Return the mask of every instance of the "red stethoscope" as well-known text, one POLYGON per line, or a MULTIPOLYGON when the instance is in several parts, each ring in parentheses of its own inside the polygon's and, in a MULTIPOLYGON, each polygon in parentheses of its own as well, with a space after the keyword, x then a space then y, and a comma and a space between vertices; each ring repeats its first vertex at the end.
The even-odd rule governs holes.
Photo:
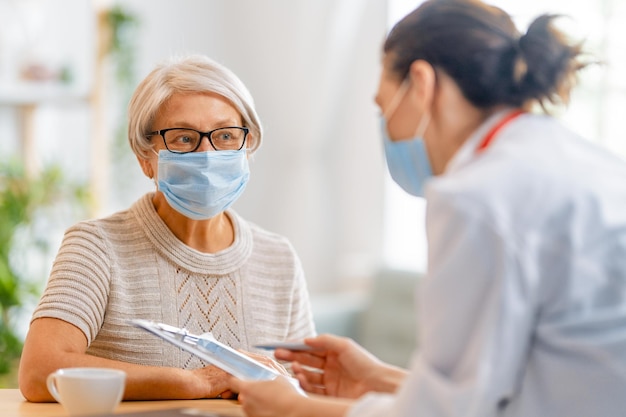
POLYGON ((496 124, 486 135, 480 143, 476 149, 476 153, 479 153, 483 151, 490 145, 497 134, 503 127, 512 121, 519 116, 525 113, 523 110, 518 109, 512 112, 507 115, 496 124))

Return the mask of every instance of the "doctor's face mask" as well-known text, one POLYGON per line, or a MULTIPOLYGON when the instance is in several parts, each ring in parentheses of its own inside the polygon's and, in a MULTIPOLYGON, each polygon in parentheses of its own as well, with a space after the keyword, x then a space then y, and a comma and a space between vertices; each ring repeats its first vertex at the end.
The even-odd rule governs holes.
POLYGON ((414 137, 395 141, 390 140, 386 122, 391 119, 401 101, 407 93, 409 85, 409 80, 405 79, 391 101, 386 111, 381 117, 381 129, 387 165, 393 180, 406 192, 415 196, 423 197, 424 183, 433 176, 431 166, 424 143, 423 136, 430 120, 430 114, 424 114, 416 130, 414 137))

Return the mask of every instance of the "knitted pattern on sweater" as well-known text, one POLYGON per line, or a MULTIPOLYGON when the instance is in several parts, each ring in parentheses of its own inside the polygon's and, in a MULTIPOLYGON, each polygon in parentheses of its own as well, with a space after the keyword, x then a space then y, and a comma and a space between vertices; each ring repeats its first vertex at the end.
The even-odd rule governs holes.
POLYGON ((128 324, 127 319, 141 318, 187 328, 190 332, 198 334, 211 331, 216 338, 231 347, 254 351, 253 345, 265 342, 298 339, 313 335, 314 328, 306 284, 300 262, 294 250, 286 238, 266 231, 242 219, 232 210, 226 211, 234 226, 235 238, 231 246, 215 254, 202 253, 187 246, 177 239, 157 214, 152 203, 153 194, 149 192, 128 209, 106 218, 81 222, 67 230, 53 266, 47 286, 33 315, 33 320, 43 317, 57 318, 72 324, 84 332, 89 345, 87 353, 101 357, 144 365, 165 366, 193 369, 207 365, 203 361, 128 324))

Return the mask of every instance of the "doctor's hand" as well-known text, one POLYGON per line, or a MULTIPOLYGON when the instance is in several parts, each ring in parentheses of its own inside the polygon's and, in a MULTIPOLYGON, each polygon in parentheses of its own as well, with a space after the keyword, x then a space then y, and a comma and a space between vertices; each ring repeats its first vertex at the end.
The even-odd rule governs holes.
POLYGON ((323 395, 348 398, 357 398, 370 391, 385 392, 395 392, 407 375, 406 371, 391 365, 382 362, 351 339, 330 335, 322 335, 317 337, 305 339, 305 343, 314 349, 310 351, 291 351, 283 349, 277 349, 274 354, 277 359, 292 362, 292 370, 304 390, 308 392, 323 395))
POLYGON ((233 390, 239 393, 238 399, 247 417, 259 417, 299 415, 296 410, 305 399, 285 377, 278 377, 271 381, 245 381, 232 377, 230 384, 233 388, 233 390))
POLYGON ((271 381, 243 381, 233 377, 229 384, 239 393, 238 399, 247 417, 300 417, 313 416, 336 417, 344 416, 351 403, 345 401, 341 402, 335 399, 328 399, 320 397, 314 398, 304 396, 284 377, 278 377, 271 381))

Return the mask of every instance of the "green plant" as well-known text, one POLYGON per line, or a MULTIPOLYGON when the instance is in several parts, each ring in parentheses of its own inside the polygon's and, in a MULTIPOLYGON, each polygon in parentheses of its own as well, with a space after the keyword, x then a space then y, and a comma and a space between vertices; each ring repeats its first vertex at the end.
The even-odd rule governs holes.
MULTIPOLYGON (((118 153, 120 149, 126 142, 126 117, 125 110, 135 83, 135 61, 137 54, 137 49, 136 42, 139 25, 139 19, 131 12, 119 5, 115 5, 105 12, 105 20, 107 28, 108 38, 106 45, 105 52, 114 68, 115 82, 122 104, 121 108, 125 109, 120 118, 120 122, 116 134, 116 140, 114 152, 118 153)), ((127 153, 125 148, 122 152, 127 153)))
POLYGON ((16 332, 16 320, 20 309, 28 297, 34 297, 40 292, 41 280, 25 277, 16 260, 16 250, 23 249, 20 245, 45 250, 47 246, 45 235, 39 236, 35 233, 27 233, 37 218, 48 215, 48 211, 55 206, 62 204, 85 208, 88 201, 88 195, 85 186, 70 183, 64 179, 61 169, 57 166, 51 166, 45 169, 38 175, 31 177, 25 174, 23 166, 20 162, 12 160, 7 162, 0 162, 0 375, 9 372, 15 361, 21 355, 22 341, 16 332), (17 239, 21 236, 27 239, 17 239))
POLYGON ((104 12, 103 19, 104 26, 103 31, 106 35, 104 54, 112 68, 113 82, 111 92, 117 103, 118 113, 115 117, 115 130, 111 150, 111 161, 113 170, 119 174, 112 178, 113 185, 112 192, 117 198, 121 198, 128 189, 129 183, 126 179, 133 176, 136 172, 137 166, 134 155, 129 149, 127 135, 127 125, 128 121, 126 112, 130 98, 136 84, 135 70, 137 55, 137 41, 139 37, 140 21, 138 16, 126 7, 116 4, 104 12))
POLYGON ((115 5, 106 12, 106 21, 109 28, 110 36, 107 53, 112 57, 115 62, 117 81, 125 87, 131 86, 134 82, 134 71, 136 50, 135 39, 137 34, 136 31, 139 22, 136 16, 119 5, 115 5))

